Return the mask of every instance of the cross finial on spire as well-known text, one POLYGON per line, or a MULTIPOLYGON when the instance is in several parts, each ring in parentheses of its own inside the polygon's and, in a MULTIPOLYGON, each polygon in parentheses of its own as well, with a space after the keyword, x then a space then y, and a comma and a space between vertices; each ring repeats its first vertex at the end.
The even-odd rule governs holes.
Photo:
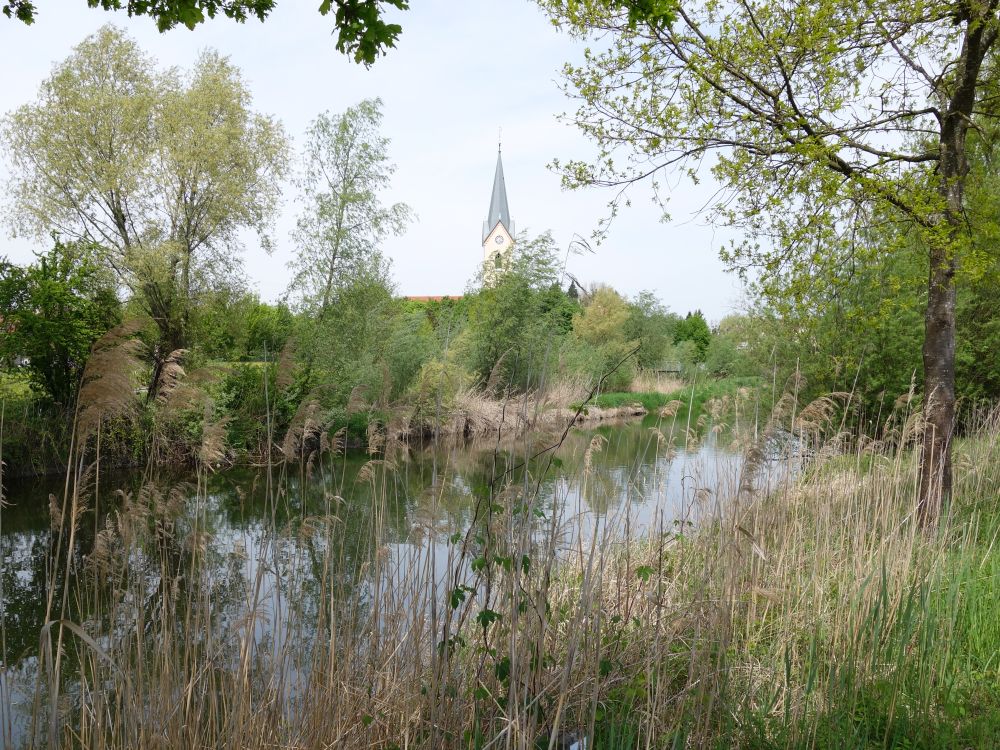
POLYGON ((501 150, 502 138, 502 126, 498 126, 498 152, 502 151, 501 150))

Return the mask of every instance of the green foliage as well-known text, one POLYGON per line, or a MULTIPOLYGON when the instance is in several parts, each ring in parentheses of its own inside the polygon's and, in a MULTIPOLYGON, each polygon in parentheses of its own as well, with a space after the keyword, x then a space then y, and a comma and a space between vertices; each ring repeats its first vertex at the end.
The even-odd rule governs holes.
POLYGON ((596 395, 591 402, 595 406, 602 408, 614 408, 639 403, 650 413, 655 413, 673 401, 681 401, 682 407, 678 414, 686 414, 689 409, 693 416, 699 415, 708 401, 715 399, 733 398, 741 389, 756 391, 762 386, 762 379, 755 377, 730 377, 721 379, 711 379, 684 386, 671 393, 649 392, 607 392, 596 395))
POLYGON ((559 337, 572 331, 574 316, 579 309, 579 304, 557 284, 553 284, 541 291, 539 302, 539 309, 542 315, 551 326, 554 333, 559 337))
POLYGON ((699 351, 694 341, 687 340, 668 345, 664 353, 664 362, 680 366, 680 375, 685 378, 692 379, 697 377, 701 374, 703 369, 699 360, 699 351))
POLYGON ((734 340, 722 335, 713 335, 705 352, 704 362, 707 373, 713 376, 722 377, 737 373, 737 363, 739 355, 734 340))
MULTIPOLYGON (((712 339, 715 348, 728 338, 744 347, 739 350, 735 371, 741 374, 757 373, 782 382, 798 370, 803 378, 801 393, 806 399, 833 391, 854 391, 856 400, 874 414, 921 383, 923 372, 921 349, 927 268, 925 250, 914 243, 907 252, 891 235, 884 240, 897 246, 893 251, 870 251, 865 263, 851 266, 843 278, 830 283, 817 283, 794 299, 771 304, 762 301, 740 326, 740 331, 721 331, 712 339)), ((1000 265, 983 266, 974 277, 963 273, 958 280, 956 368, 956 386, 967 406, 1000 396, 996 351, 1000 343, 1000 315, 994 302, 1000 292, 1000 265)))
POLYGON ((398 325, 394 321, 399 309, 392 297, 387 263, 379 246, 388 235, 402 233, 411 213, 402 203, 383 207, 378 194, 387 188, 395 168, 388 160, 388 140, 380 135, 381 101, 368 99, 338 115, 322 114, 309 126, 303 171, 296 179, 307 204, 296 225, 297 255, 291 265, 294 275, 288 292, 296 298, 301 317, 297 339, 299 355, 304 360, 307 386, 323 385, 325 405, 344 406, 354 386, 367 386, 370 399, 385 399, 400 391, 425 358, 418 343, 394 357, 386 348, 391 343, 401 343, 398 325))
POLYGON ((37 254, 36 262, 24 268, 0 261, 0 325, 4 334, 0 337, 0 360, 12 366, 23 359, 33 386, 59 407, 68 408, 73 404, 83 369, 94 341, 120 321, 121 309, 112 281, 97 260, 100 251, 82 242, 65 243, 56 238, 52 250, 37 254))
POLYGON ((202 295, 193 311, 190 333, 192 345, 212 359, 229 361, 275 359, 288 339, 295 325, 294 315, 284 303, 272 305, 260 301, 257 295, 225 289, 202 295))
POLYGON ((693 313, 688 313, 683 319, 678 321, 674 329, 674 336, 673 343, 691 342, 694 347, 694 362, 703 362, 711 340, 711 330, 702 313, 699 309, 693 313))
POLYGON ((264 455, 269 439, 278 440, 285 432, 299 403, 300 393, 295 387, 279 388, 278 367, 275 363, 239 363, 227 367, 215 391, 215 407, 219 418, 225 418, 226 445, 240 457, 248 454, 258 458, 264 455))
POLYGON ((1000 259, 991 268, 979 278, 960 285, 956 316, 958 329, 958 341, 956 355, 956 378, 959 392, 968 403, 1000 399, 1000 313, 996 301, 1000 296, 1000 259))
POLYGON ((749 339, 753 334, 750 320, 744 316, 732 315, 723 319, 713 332, 704 356, 705 369, 711 376, 722 377, 736 375, 755 375, 761 371, 748 356, 749 339))
POLYGON ((559 286, 559 263, 557 247, 547 232, 531 241, 521 236, 515 243, 503 272, 469 299, 468 324, 462 344, 467 349, 472 371, 485 382, 491 380, 506 387, 519 389, 539 384, 550 369, 558 353, 558 340, 567 330, 567 317, 576 305, 559 286))
POLYGON ((888 225, 897 228, 897 239, 912 233, 928 264, 924 279, 923 388, 927 430, 922 458, 921 520, 929 521, 936 511, 934 466, 940 467, 943 494, 950 493, 950 439, 956 413, 956 298, 959 269, 980 266, 985 256, 996 259, 996 243, 977 246, 969 237, 976 218, 968 159, 980 134, 991 130, 998 114, 995 46, 1000 36, 1000 16, 993 5, 950 1, 886 5, 868 0, 821 0, 817 2, 702 3, 685 6, 670 25, 637 22, 634 10, 606 0, 540 0, 556 24, 584 38, 599 34, 602 43, 578 65, 566 64, 567 92, 580 102, 574 121, 599 149, 592 160, 557 163, 567 186, 613 185, 612 216, 630 184, 677 169, 697 181, 706 162, 719 186, 708 212, 713 220, 739 229, 740 239, 721 251, 723 260, 771 303, 792 300, 827 280, 845 278, 873 252, 908 253, 913 242, 878 244, 865 235, 888 225))
MULTIPOLYGON (((400 10, 408 9, 408 0, 322 0, 318 11, 325 16, 334 11, 335 26, 337 30, 336 50, 353 56, 355 62, 371 65, 379 55, 394 47, 402 29, 398 24, 386 22, 383 17, 385 5, 400 10)), ((193 29, 200 24, 221 14, 242 23, 252 16, 263 22, 276 6, 276 0, 87 0, 88 6, 109 11, 126 10, 129 16, 148 15, 154 19, 161 33, 180 25, 193 29)), ((5 0, 1 11, 9 18, 15 18, 27 24, 33 23, 37 14, 34 0, 5 0)), ((655 11, 656 3, 650 3, 655 11)))
POLYGON ((335 302, 322 317, 299 316, 295 338, 297 355, 304 366, 305 390, 320 388, 323 406, 345 406, 353 389, 359 386, 366 388, 368 401, 387 399, 392 388, 386 363, 390 355, 387 347, 392 340, 393 321, 398 308, 385 279, 365 277, 355 279, 337 289, 335 302))
MULTIPOLYGON (((863 0, 828 0, 816 3, 737 5, 702 4, 676 16, 672 25, 635 22, 657 14, 605 0, 542 0, 554 23, 583 37, 599 32, 607 43, 579 65, 566 65, 567 90, 579 97, 575 123, 601 150, 592 162, 559 163, 567 185, 624 185, 677 165, 693 178, 705 157, 715 158, 713 173, 724 189, 711 211, 718 220, 740 226, 747 238, 724 254, 738 270, 760 269, 763 284, 785 287, 793 277, 832 270, 842 258, 815 248, 827 244, 848 251, 853 241, 848 228, 872 208, 929 231, 925 239, 944 239, 944 170, 952 169, 938 138, 947 136, 943 110, 926 108, 929 101, 967 109, 968 125, 988 127, 995 110, 989 53, 999 21, 992 9, 976 6, 974 13, 950 2, 902 5, 887 16, 883 7, 863 0), (887 77, 884 88, 864 87, 858 78, 874 61, 901 77, 887 77), (964 68, 968 78, 938 74, 957 66, 964 68), (846 105, 854 113, 847 123, 839 119, 846 105), (874 17, 887 19, 873 30, 868 21, 874 17), (918 60, 934 60, 930 68, 919 68, 918 60), (961 97, 953 96, 961 82, 966 86, 961 97), (904 84, 904 72, 919 74, 904 84), (635 158, 621 159, 623 149, 635 158)), ((965 130, 952 146, 965 149, 965 130)))
POLYGON ((611 409, 634 404, 640 404, 649 412, 654 412, 662 408, 671 401, 682 397, 684 393, 666 394, 655 392, 616 392, 612 391, 595 395, 591 403, 598 408, 611 409))
POLYGON ((631 310, 625 301, 612 289, 604 287, 594 291, 582 311, 574 318, 573 327, 574 334, 582 343, 591 348, 596 355, 593 361, 597 364, 597 372, 592 374, 596 377, 606 376, 602 387, 609 391, 622 390, 628 387, 635 375, 636 367, 635 357, 628 358, 629 354, 638 347, 638 342, 626 339, 627 325, 631 317, 631 310))
POLYGON ((297 254, 291 265, 293 277, 288 290, 299 300, 300 308, 321 320, 337 301, 339 289, 360 279, 387 278, 387 264, 380 251, 380 244, 388 236, 402 233, 410 217, 410 209, 401 202, 384 208, 378 194, 387 188, 395 168, 388 160, 388 140, 379 134, 381 119, 381 100, 363 100, 340 115, 322 114, 308 128, 303 171, 296 179, 307 206, 298 218, 296 233, 297 254))
POLYGON ((286 138, 274 119, 254 113, 250 94, 237 68, 215 51, 202 53, 191 71, 160 70, 127 34, 108 25, 79 44, 40 86, 37 100, 16 110, 3 121, 3 136, 15 170, 12 182, 14 218, 20 228, 44 237, 55 225, 69 238, 99 245, 103 259, 160 328, 160 357, 186 345, 194 301, 199 293, 233 285, 245 230, 256 231, 267 249, 269 224, 275 210, 287 157, 286 138))
POLYGON ((639 349, 636 360, 640 368, 657 369, 663 364, 669 345, 673 342, 679 321, 678 316, 668 312, 667 308, 649 291, 643 291, 629 303, 629 317, 625 324, 625 335, 627 339, 639 342, 639 349))
POLYGON ((391 391, 389 397, 395 399, 402 395, 410 386, 428 361, 438 350, 438 341, 429 317, 425 310, 411 309, 410 311, 402 312, 394 319, 387 349, 386 359, 391 381, 391 391))
POLYGON ((592 293, 586 305, 574 320, 573 330, 582 340, 595 347, 601 347, 620 344, 624 337, 624 328, 630 317, 629 307, 617 292, 607 287, 602 287, 592 293))
POLYGON ((413 381, 407 401, 412 409, 411 415, 417 422, 430 425, 439 424, 447 419, 455 408, 457 395, 461 389, 469 384, 470 377, 460 366, 450 361, 430 360, 423 365, 413 381))

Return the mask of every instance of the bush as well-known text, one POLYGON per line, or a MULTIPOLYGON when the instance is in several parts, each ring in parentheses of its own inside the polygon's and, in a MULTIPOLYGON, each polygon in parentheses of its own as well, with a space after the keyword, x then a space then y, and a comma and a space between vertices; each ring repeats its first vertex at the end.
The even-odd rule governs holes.
POLYGON ((466 371, 454 363, 438 360, 432 360, 423 365, 411 386, 409 393, 409 402, 412 407, 412 419, 416 422, 424 424, 437 424, 445 420, 455 410, 458 393, 470 383, 471 377, 466 371))
POLYGON ((545 234, 534 240, 518 238, 504 272, 494 281, 484 283, 482 289, 469 301, 468 324, 464 338, 472 371, 484 382, 491 380, 508 388, 524 390, 536 387, 556 361, 559 347, 557 338, 568 330, 567 320, 577 305, 558 285, 558 254, 551 236, 545 234))
POLYGON ((598 377, 605 377, 602 391, 617 391, 626 390, 634 378, 636 370, 635 357, 625 359, 631 351, 637 348, 639 342, 626 340, 626 325, 630 315, 629 307, 617 292, 607 287, 596 290, 583 310, 574 317, 573 334, 593 349, 599 364, 598 377))
POLYGON ((247 363, 234 365, 228 368, 217 389, 216 410, 226 417, 227 442, 230 448, 241 453, 260 453, 267 447, 269 423, 275 437, 280 438, 290 421, 298 405, 299 393, 295 388, 279 388, 277 381, 277 364, 247 363))
POLYGON ((402 313, 394 322, 386 357, 391 383, 390 398, 394 399, 406 392, 421 372, 421 369, 436 352, 439 346, 430 319, 424 310, 417 309, 402 313))
POLYGON ((57 240, 51 250, 38 254, 36 262, 24 268, 0 261, 0 364, 14 365, 24 362, 19 368, 28 373, 32 387, 57 406, 68 411, 74 402, 83 369, 93 342, 121 320, 121 306, 115 293, 114 284, 98 261, 96 247, 83 243, 63 243, 57 240))

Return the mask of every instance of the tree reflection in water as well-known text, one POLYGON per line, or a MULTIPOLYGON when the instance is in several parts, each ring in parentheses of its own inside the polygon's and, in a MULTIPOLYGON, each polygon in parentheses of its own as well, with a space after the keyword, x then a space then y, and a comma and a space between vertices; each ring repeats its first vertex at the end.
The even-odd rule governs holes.
MULTIPOLYGON (((410 649, 418 663, 427 644, 407 634, 435 631, 440 599, 457 567, 458 539, 467 533, 480 504, 531 497, 534 511, 557 528, 555 554, 574 554, 598 534, 604 539, 695 521, 712 503, 720 486, 737 478, 740 455, 717 444, 714 432, 691 450, 663 437, 664 427, 652 418, 639 422, 572 431, 557 452, 544 451, 553 438, 543 435, 497 443, 411 446, 395 451, 390 460, 351 455, 329 456, 307 465, 233 469, 200 477, 166 472, 151 482, 130 475, 103 476, 100 501, 78 523, 66 612, 105 652, 128 663, 142 663, 170 689, 164 695, 144 694, 150 717, 169 716, 171 704, 222 715, 226 686, 241 681, 285 714, 347 668, 359 672, 385 658, 384 649, 410 649), (177 671, 202 686, 199 696, 179 694, 177 671), (356 634, 383 633, 358 649, 356 634)), ((61 479, 8 488, 11 506, 2 510, 3 712, 5 744, 16 746, 28 740, 47 590, 55 583, 46 577, 56 538, 49 526, 49 493, 61 494, 61 479)), ((60 692, 74 705, 115 706, 123 685, 108 669, 94 669, 100 655, 78 638, 67 637, 60 692), (116 685, 94 685, 97 673, 116 685)))

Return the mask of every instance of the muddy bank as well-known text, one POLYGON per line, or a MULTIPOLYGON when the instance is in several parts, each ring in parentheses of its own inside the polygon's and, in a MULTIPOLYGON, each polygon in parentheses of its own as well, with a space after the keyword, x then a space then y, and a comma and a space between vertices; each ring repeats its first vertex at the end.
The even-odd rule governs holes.
POLYGON ((562 430, 569 426, 592 424, 608 421, 619 421, 643 417, 648 414, 647 409, 638 403, 609 408, 586 405, 578 409, 538 402, 523 398, 518 400, 498 401, 477 396, 459 402, 448 418, 435 425, 416 420, 387 425, 387 436, 397 440, 424 439, 439 437, 473 439, 483 437, 508 437, 521 435, 534 430, 543 431, 562 430))

